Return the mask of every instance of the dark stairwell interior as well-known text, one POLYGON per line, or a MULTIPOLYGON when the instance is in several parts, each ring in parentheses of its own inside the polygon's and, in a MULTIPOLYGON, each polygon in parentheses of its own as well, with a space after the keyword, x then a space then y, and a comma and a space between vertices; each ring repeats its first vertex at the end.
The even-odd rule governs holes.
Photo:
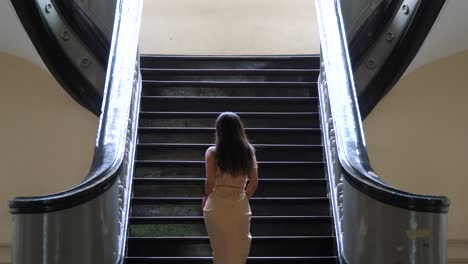
POLYGON ((255 147, 259 164, 259 188, 250 201, 252 212, 251 226, 252 244, 248 263, 337 263, 333 221, 330 211, 319 117, 316 80, 319 72, 319 56, 267 56, 257 57, 227 56, 160 56, 146 55, 141 58, 143 85, 139 118, 138 139, 133 181, 133 186, 127 243, 126 263, 212 263, 211 250, 204 223, 201 202, 205 181, 204 152, 214 141, 214 121, 220 112, 233 111, 239 114, 244 123, 250 140, 255 147))

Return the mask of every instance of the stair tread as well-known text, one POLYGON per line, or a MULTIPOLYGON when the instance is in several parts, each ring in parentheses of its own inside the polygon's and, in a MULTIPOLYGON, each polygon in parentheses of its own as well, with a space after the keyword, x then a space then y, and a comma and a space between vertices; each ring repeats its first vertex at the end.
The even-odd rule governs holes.
POLYGON ((171 80, 143 80, 143 83, 150 83, 173 84, 228 84, 237 85, 250 84, 254 85, 257 84, 261 84, 262 86, 271 85, 303 85, 305 86, 313 84, 317 84, 317 82, 315 81, 200 81, 192 80, 188 81, 178 80, 177 81, 171 80))
MULTIPOLYGON (((252 202, 277 201, 304 201, 325 200, 329 200, 329 198, 324 196, 318 196, 316 197, 252 197, 248 199, 252 202)), ((196 197, 132 197, 132 200, 151 200, 164 202, 165 201, 188 201, 186 202, 201 201, 202 199, 203 198, 196 197)))
MULTIPOLYGON (((236 112, 237 115, 242 116, 248 117, 257 116, 269 116, 278 117, 276 116, 293 117, 314 116, 320 114, 317 112, 236 112)), ((216 117, 223 112, 174 112, 152 111, 140 111, 140 116, 162 115, 171 116, 207 116, 212 117, 212 116, 216 117)))
POLYGON ((145 58, 156 58, 175 59, 173 60, 182 59, 192 59, 196 60, 205 59, 217 60, 218 59, 243 60, 248 59, 257 60, 266 59, 279 60, 302 59, 320 59, 320 55, 316 54, 287 55, 177 55, 155 54, 140 54, 140 57, 145 58))
MULTIPOLYGON (((203 178, 186 178, 188 177, 180 178, 175 177, 171 178, 134 178, 134 181, 141 182, 203 182, 206 180, 203 178)), ((328 179, 324 178, 271 178, 261 178, 257 181, 264 182, 310 182, 325 181, 328 179)))
MULTIPOLYGON (((153 237, 129 236, 128 239, 133 240, 139 239, 140 240, 179 240, 192 241, 209 240, 209 236, 163 236, 153 237)), ((252 236, 252 240, 306 240, 327 239, 332 239, 336 237, 334 236, 252 236)))
MULTIPOLYGON (((253 257, 251 256, 247 257, 247 261, 251 262, 252 261, 266 260, 270 261, 281 260, 285 261, 304 260, 336 260, 339 258, 335 255, 325 255, 323 256, 286 256, 288 257, 280 256, 259 256, 253 257)), ((213 257, 193 256, 194 257, 187 256, 189 257, 173 256, 160 256, 162 257, 157 256, 147 257, 137 256, 139 257, 125 257, 125 259, 130 260, 175 260, 183 261, 184 260, 190 261, 203 260, 212 260, 213 257)))
MULTIPOLYGON (((269 128, 265 127, 267 128, 245 128, 246 132, 252 131, 253 132, 260 132, 264 131, 268 132, 270 131, 285 132, 306 132, 317 131, 321 131, 321 129, 319 128, 277 128, 271 127, 273 128, 269 128)), ((210 131, 210 132, 215 130, 215 128, 209 127, 139 127, 139 129, 143 129, 162 130, 178 130, 197 131, 210 131)))
MULTIPOLYGON (((289 201, 293 201, 297 202, 302 201, 327 201, 330 199, 327 197, 252 197, 248 200, 253 203, 262 202, 268 202, 289 201)), ((203 198, 195 197, 132 197, 132 202, 140 203, 141 202, 201 202, 203 198)))
MULTIPOLYGON (((203 221, 204 217, 202 216, 131 216, 129 218, 131 222, 144 220, 148 220, 156 222, 161 221, 159 222, 164 222, 171 221, 169 222, 198 221, 203 221)), ((301 220, 330 220, 333 218, 330 216, 291 216, 251 216, 252 221, 267 220, 275 221, 301 220)))
MULTIPOLYGON (((304 259, 312 259, 333 258, 337 258, 337 256, 333 255, 329 256, 289 256, 285 257, 281 256, 259 256, 253 257, 249 256, 247 260, 264 259, 283 259, 287 260, 304 259)), ((199 259, 203 259, 210 260, 213 258, 211 257, 203 257, 195 256, 191 257, 189 256, 185 257, 177 256, 164 256, 160 257, 125 257, 128 259, 177 259, 182 260, 199 259)))
POLYGON ((261 89, 268 88, 286 88, 284 87, 293 88, 308 88, 318 86, 316 81, 251 81, 205 81, 207 80, 201 81, 191 80, 187 81, 177 80, 146 80, 148 79, 142 81, 143 89, 150 89, 158 87, 182 87, 191 88, 200 87, 223 88, 238 88, 242 89, 249 88, 257 88, 261 89))
POLYGON ((312 72, 319 72, 321 69, 295 68, 291 69, 271 68, 264 69, 246 68, 199 68, 201 69, 193 68, 161 68, 143 67, 139 70, 146 71, 171 72, 175 71, 178 72, 189 72, 193 73, 204 72, 223 72, 232 73, 232 72, 236 73, 241 72, 239 73, 252 72, 270 72, 274 73, 277 72, 298 73, 305 72, 303 73, 312 72))
MULTIPOLYGON (((257 163, 260 165, 293 165, 321 165, 326 163, 323 161, 258 161, 257 163)), ((159 164, 157 163, 164 164, 172 164, 176 165, 181 164, 202 165, 206 162, 201 160, 197 161, 167 160, 135 160, 135 163, 141 164, 148 163, 159 164)))
POLYGON ((146 96, 141 96, 142 99, 157 99, 166 100, 170 99, 177 100, 186 100, 190 99, 215 101, 226 100, 234 100, 245 101, 249 100, 254 101, 307 101, 318 99, 318 97, 295 97, 297 96, 291 97, 264 97, 242 96, 155 96, 150 95, 146 96))
MULTIPOLYGON (((190 148, 206 148, 211 146, 215 146, 213 144, 201 143, 138 143, 137 145, 141 147, 167 147, 190 148)), ((267 148, 298 148, 303 149, 322 148, 323 146, 324 145, 312 144, 253 144, 251 145, 258 149, 267 148)))

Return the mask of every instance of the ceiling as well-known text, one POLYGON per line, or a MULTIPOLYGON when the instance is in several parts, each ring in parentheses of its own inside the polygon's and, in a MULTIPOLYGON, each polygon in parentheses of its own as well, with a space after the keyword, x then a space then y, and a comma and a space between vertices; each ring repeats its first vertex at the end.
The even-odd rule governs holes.
POLYGON ((411 72, 420 67, 431 62, 468 49, 468 15, 466 14, 468 11, 468 1, 464 0, 447 0, 445 5, 429 34, 415 58, 409 67, 406 73, 411 72))
MULTIPOLYGON (((468 11, 468 1, 454 0, 448 0, 422 47, 408 69, 407 73, 435 60, 439 59, 464 50, 468 49, 468 17, 465 12, 468 11)), ((22 57, 39 66, 46 69, 44 64, 32 44, 8 0, 0 0, 0 51, 22 57)))

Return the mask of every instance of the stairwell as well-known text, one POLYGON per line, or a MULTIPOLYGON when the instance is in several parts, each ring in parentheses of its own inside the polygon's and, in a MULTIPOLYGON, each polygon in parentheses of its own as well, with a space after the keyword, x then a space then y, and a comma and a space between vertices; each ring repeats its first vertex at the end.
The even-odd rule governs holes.
POLYGON ((244 122, 247 134, 256 151, 259 169, 259 188, 250 201, 252 212, 251 226, 252 244, 248 263, 269 264, 281 263, 296 264, 322 264, 337 263, 333 222, 330 212, 319 118, 316 80, 319 72, 319 56, 159 56, 147 55, 141 57, 143 84, 139 122, 137 151, 135 164, 126 260, 126 264, 173 263, 183 264, 196 263, 212 263, 211 250, 204 223, 201 205, 205 177, 204 154, 207 148, 214 143, 214 121, 222 111, 235 111, 244 122))

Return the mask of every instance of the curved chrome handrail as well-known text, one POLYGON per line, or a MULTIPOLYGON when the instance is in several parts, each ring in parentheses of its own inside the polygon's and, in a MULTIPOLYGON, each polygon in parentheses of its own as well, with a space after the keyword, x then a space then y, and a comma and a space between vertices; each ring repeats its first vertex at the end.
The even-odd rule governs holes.
POLYGON ((316 3, 322 50, 322 70, 319 78, 320 100, 326 150, 330 188, 340 261, 351 263, 384 263, 385 259, 405 263, 411 258, 411 263, 443 263, 446 254, 445 243, 446 214, 450 204, 448 198, 443 196, 420 195, 402 191, 385 184, 375 173, 370 164, 367 151, 348 51, 347 44, 339 0, 317 0, 316 3), (416 239, 427 239, 426 244, 415 243, 416 239), (385 229, 390 230, 386 238, 377 236, 383 234, 385 229), (396 246, 400 251, 394 251, 396 246), (372 248, 375 244, 377 248, 372 248))
POLYGON ((29 197, 17 197, 9 203, 12 214, 12 259, 15 264, 39 263, 44 264, 72 264, 93 263, 114 264, 123 262, 127 230, 132 177, 141 87, 141 77, 139 66, 138 42, 142 7, 142 0, 130 1, 118 0, 115 16, 111 50, 107 72, 103 106, 98 130, 93 163, 87 178, 76 187, 62 192, 43 196, 29 197))
POLYGON ((84 181, 77 186, 65 191, 48 195, 29 197, 17 197, 9 202, 11 213, 16 214, 53 212, 76 206, 91 200, 105 191, 114 183, 117 178, 115 174, 122 162, 126 142, 127 128, 132 97, 132 87, 134 87, 134 81, 138 74, 135 70, 135 62, 137 61, 139 32, 142 6, 141 1, 132 1, 132 5, 120 0, 117 7, 113 33, 111 50, 109 58, 109 65, 106 75, 105 91, 101 117, 100 118, 93 162, 90 172, 84 181))
MULTIPOLYGON (((354 83, 352 70, 350 65, 344 28, 338 3, 332 1, 328 4, 323 4, 328 1, 317 1, 319 12, 319 23, 322 46, 327 48, 322 49, 323 62, 327 77, 327 84, 329 88, 330 98, 337 137, 337 143, 341 165, 349 172, 349 179, 356 184, 364 185, 366 192, 373 194, 382 192, 403 199, 406 204, 393 204, 397 206, 402 206, 415 211, 444 212, 448 211, 449 201, 445 196, 437 196, 417 195, 402 191, 385 184, 375 173, 370 164, 367 151, 354 83), (338 19, 334 22, 338 27, 333 27, 330 23, 324 24, 325 21, 329 22, 338 19)), ((385 197, 379 197, 375 199, 383 199, 385 203, 385 197)))

